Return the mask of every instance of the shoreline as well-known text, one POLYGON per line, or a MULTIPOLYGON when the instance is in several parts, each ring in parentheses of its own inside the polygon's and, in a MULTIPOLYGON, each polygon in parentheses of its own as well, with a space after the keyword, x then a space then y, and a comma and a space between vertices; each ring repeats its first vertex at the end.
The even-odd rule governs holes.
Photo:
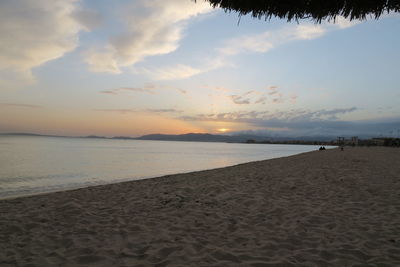
POLYGON ((41 266, 133 266, 265 266, 269 265, 302 266, 352 266, 358 264, 386 266, 400 265, 400 165, 400 150, 395 148, 375 148, 350 148, 308 152, 291 156, 240 164, 221 168, 90 187, 31 196, 0 200, 0 264, 6 266, 30 264, 41 266))
MULTIPOLYGON (((35 196, 55 193, 67 191, 71 191, 83 189, 92 187, 105 186, 115 184, 126 183, 140 181, 150 179, 154 179, 163 178, 167 176, 172 176, 188 174, 200 172, 216 170, 226 168, 232 167, 244 164, 252 163, 257 162, 290 157, 306 153, 311 153, 316 151, 314 149, 313 151, 303 152, 293 155, 288 156, 284 156, 268 159, 264 159, 253 161, 220 167, 213 168, 209 169, 198 170, 161 175, 162 176, 152 176, 136 178, 134 179, 130 178, 112 181, 104 183, 98 182, 98 184, 89 185, 80 187, 74 187, 62 189, 58 189, 42 192, 22 194, 23 195, 0 197, 0 201, 5 200, 35 196)), ((337 147, 330 147, 327 149, 337 149, 337 147)))

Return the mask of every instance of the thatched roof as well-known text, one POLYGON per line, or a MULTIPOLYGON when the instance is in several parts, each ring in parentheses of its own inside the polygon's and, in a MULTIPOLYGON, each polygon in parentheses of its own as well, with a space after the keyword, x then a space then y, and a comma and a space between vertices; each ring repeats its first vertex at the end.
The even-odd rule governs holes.
POLYGON ((206 0, 214 7, 218 7, 222 8, 226 11, 236 11, 240 15, 251 14, 253 17, 269 19, 274 16, 283 19, 287 19, 288 21, 304 19, 308 18, 319 23, 323 20, 333 20, 338 16, 342 16, 351 20, 356 19, 363 20, 370 16, 378 19, 383 13, 392 11, 395 12, 400 12, 400 0, 206 0))

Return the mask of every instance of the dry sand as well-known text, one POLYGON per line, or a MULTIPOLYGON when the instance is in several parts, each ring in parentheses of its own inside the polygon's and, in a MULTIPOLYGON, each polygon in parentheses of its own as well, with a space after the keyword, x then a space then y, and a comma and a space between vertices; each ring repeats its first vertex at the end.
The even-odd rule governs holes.
POLYGON ((0 266, 400 266, 400 148, 347 148, 343 152, 337 149, 312 152, 284 158, 250 163, 225 168, 123 183, 0 201, 0 266))

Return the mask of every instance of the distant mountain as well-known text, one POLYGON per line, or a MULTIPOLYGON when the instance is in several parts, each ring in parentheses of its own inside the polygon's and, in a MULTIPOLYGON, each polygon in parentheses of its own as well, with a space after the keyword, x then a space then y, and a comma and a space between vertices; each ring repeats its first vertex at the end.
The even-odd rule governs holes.
POLYGON ((45 137, 67 137, 67 136, 51 135, 42 134, 30 133, 0 133, 0 135, 5 135, 22 136, 28 136, 45 137))
POLYGON ((108 137, 103 136, 91 135, 87 135, 89 136, 84 136, 81 138, 85 138, 100 139, 108 139, 108 137))
POLYGON ((10 135, 25 136, 42 136, 44 135, 32 133, 0 133, 0 135, 10 135))
POLYGON ((229 135, 220 135, 197 133, 189 133, 187 134, 174 135, 160 134, 150 134, 135 138, 123 137, 118 137, 118 139, 125 139, 148 140, 173 141, 181 141, 204 142, 218 142, 241 143, 282 143, 299 143, 298 141, 308 143, 313 141, 328 142, 336 139, 336 137, 324 136, 316 136, 294 137, 270 136, 261 136, 248 134, 227 136, 229 135))
POLYGON ((175 135, 159 134, 153 134, 145 135, 134 139, 141 140, 150 140, 171 141, 182 141, 205 142, 235 142, 246 141, 241 138, 238 139, 237 137, 224 135, 202 134, 203 133, 190 133, 186 134, 175 135))
MULTIPOLYGON (((225 135, 220 135, 204 133, 188 133, 186 134, 173 135, 167 134, 151 134, 138 137, 120 136, 110 137, 99 136, 93 135, 77 137, 70 137, 73 138, 104 139, 140 140, 148 140, 171 141, 180 141, 203 142, 217 142, 240 143, 300 143, 321 142, 327 142, 337 139, 333 136, 310 136, 294 137, 272 136, 264 136, 249 134, 225 135)), ((34 136, 51 137, 69 137, 67 136, 47 135, 31 133, 0 133, 0 135, 34 136)))
POLYGON ((115 136, 110 139, 115 139, 130 140, 134 140, 138 138, 123 136, 115 136))

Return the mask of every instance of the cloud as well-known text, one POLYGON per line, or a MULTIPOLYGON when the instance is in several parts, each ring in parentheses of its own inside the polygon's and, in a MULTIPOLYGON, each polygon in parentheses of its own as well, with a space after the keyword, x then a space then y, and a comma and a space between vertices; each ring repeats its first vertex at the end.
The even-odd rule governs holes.
POLYGON ((227 88, 218 86, 216 87, 210 87, 206 85, 202 86, 205 88, 210 88, 216 91, 223 92, 230 92, 231 90, 227 88))
POLYGON ((94 30, 95 29, 101 26, 103 22, 103 19, 101 15, 97 12, 93 10, 85 9, 79 9, 72 12, 71 16, 83 26, 88 31, 94 30))
MULTIPOLYGON (((85 53, 85 60, 89 65, 90 71, 101 72, 121 73, 121 67, 131 66, 150 56, 160 55, 170 53, 174 51, 179 47, 179 43, 183 36, 183 32, 188 20, 200 14, 210 12, 212 9, 208 3, 204 1, 195 2, 191 1, 171 0, 167 1, 159 0, 138 0, 124 7, 124 11, 121 19, 124 28, 123 32, 111 37, 109 43, 104 47, 100 49, 93 48, 85 53)), ((174 75, 184 75, 185 71, 174 73, 164 76, 168 79, 174 75)))
POLYGON ((281 103, 282 103, 286 100, 284 99, 282 94, 279 94, 279 95, 272 99, 272 103, 276 103, 274 104, 281 103))
POLYGON ((256 127, 264 133, 271 133, 270 130, 274 130, 274 134, 278 134, 282 136, 311 136, 322 135, 326 136, 357 135, 363 137, 377 136, 381 134, 386 134, 397 131, 400 127, 400 118, 359 121, 344 121, 340 120, 340 115, 353 112, 358 110, 355 106, 348 108, 339 108, 327 110, 325 109, 310 111, 312 110, 296 110, 269 112, 270 111, 244 111, 221 113, 198 114, 193 116, 182 116, 178 118, 187 121, 227 122, 236 123, 242 123, 250 125, 250 127, 256 127))
POLYGON ((329 119, 330 120, 337 120, 339 115, 349 113, 357 110, 356 106, 349 108, 340 108, 328 110, 323 109, 314 111, 305 110, 301 110, 279 111, 272 113, 268 111, 241 111, 224 113, 200 114, 193 116, 184 116, 180 118, 189 121, 213 121, 230 122, 249 123, 258 125, 262 125, 268 122, 280 123, 283 124, 288 122, 293 123, 300 121, 315 121, 317 122, 329 119))
POLYGON ((183 89, 179 88, 176 88, 177 91, 182 94, 185 95, 187 94, 187 91, 183 89))
POLYGON ((338 119, 337 115, 342 114, 349 113, 357 110, 356 106, 351 108, 339 108, 331 110, 321 110, 314 113, 316 115, 314 116, 320 117, 327 116, 329 120, 330 119, 338 119))
POLYGON ((181 113, 184 111, 180 110, 179 110, 171 108, 169 109, 149 109, 145 110, 148 112, 157 113, 181 113))
POLYGON ((107 90, 101 91, 98 93, 104 94, 117 95, 118 94, 118 90, 114 89, 112 90, 107 90))
POLYGON ((261 97, 253 103, 257 104, 266 104, 267 98, 268 97, 261 97))
POLYGON ((314 24, 312 25, 299 25, 292 29, 285 30, 284 29, 283 34, 286 38, 282 41, 291 40, 289 41, 296 40, 309 40, 317 38, 322 36, 328 31, 327 27, 324 27, 320 25, 316 25, 314 24))
POLYGON ((158 85, 148 84, 141 87, 123 87, 106 90, 99 91, 100 94, 113 95, 125 95, 130 92, 139 93, 149 94, 154 95, 162 91, 168 91, 177 93, 181 95, 186 95, 188 94, 187 90, 185 90, 181 88, 170 86, 162 85, 158 85))
MULTIPOLYGON (((267 92, 263 91, 265 90, 260 91, 252 90, 242 94, 243 95, 231 95, 227 96, 234 104, 241 105, 259 104, 264 105, 268 102, 275 104, 279 104, 284 103, 288 101, 293 104, 296 104, 298 96, 294 94, 291 94, 288 96, 282 93, 278 90, 278 86, 271 86, 267 88, 267 92)), ((221 90, 224 92, 226 90, 221 90)), ((227 89, 229 93, 229 90, 227 89)))
POLYGON ((104 112, 119 113, 125 114, 130 113, 155 113, 159 114, 164 113, 181 113, 184 111, 171 108, 167 108, 169 109, 94 109, 94 111, 104 112))
POLYGON ((240 95, 230 95, 229 97, 233 102, 234 103, 240 105, 247 104, 251 104, 251 98, 248 96, 254 93, 256 92, 253 90, 252 90, 240 95))
POLYGON ((110 49, 95 50, 97 49, 90 49, 84 53, 85 61, 89 66, 89 70, 93 72, 107 72, 117 74, 121 73, 121 71, 119 67, 119 64, 116 59, 114 55, 108 51, 110 49))
POLYGON ((204 72, 204 70, 199 69, 191 67, 191 66, 181 64, 177 64, 179 65, 170 66, 163 68, 148 69, 144 68, 140 71, 138 72, 144 73, 156 80, 174 80, 185 79, 191 77, 200 73, 204 72))
MULTIPOLYGON (((267 31, 256 34, 242 36, 225 41, 216 51, 216 55, 202 66, 196 67, 180 64, 159 68, 155 68, 136 70, 139 73, 144 73, 157 80, 168 80, 185 79, 196 75, 214 70, 223 67, 231 67, 235 65, 230 62, 229 58, 244 53, 265 53, 276 47, 293 41, 314 39, 322 36, 333 29, 345 29, 356 24, 348 21, 342 18, 337 18, 337 24, 328 24, 318 25, 314 24, 296 25, 292 25, 273 31, 267 31)), ((275 102, 281 102, 278 98, 275 102)), ((236 101, 245 103, 248 101, 236 101)), ((272 86, 271 89, 277 89, 272 86)))
POLYGON ((152 85, 148 85, 140 88, 132 87, 124 87, 117 89, 120 91, 126 91, 139 92, 144 93, 155 94, 155 87, 152 85))
POLYGON ((225 122, 247 122, 248 119, 252 119, 262 117, 269 113, 268 111, 262 111, 264 112, 256 111, 237 111, 237 112, 215 113, 202 114, 198 114, 193 116, 183 116, 179 118, 186 121, 204 121, 225 122))
POLYGON ((104 112, 119 113, 125 114, 128 113, 135 113, 139 111, 136 109, 94 109, 94 111, 104 112))
MULTIPOLYGON (((291 25, 272 31, 266 31, 261 33, 242 36, 225 41, 216 51, 216 55, 204 65, 200 67, 196 67, 180 64, 161 68, 149 69, 144 69, 138 73, 145 73, 154 79, 161 80, 169 80, 184 79, 223 67, 235 66, 228 59, 232 57, 244 53, 266 53, 272 49, 290 42, 304 40, 310 40, 318 38, 333 30, 344 29, 356 25, 357 23, 349 21, 341 17, 337 17, 336 24, 326 23, 321 25, 313 24, 291 25)), ((279 97, 273 102, 278 103, 283 102, 279 97)))
POLYGON ((233 56, 242 53, 247 53, 251 52, 256 53, 265 53, 278 46, 291 41, 302 40, 308 40, 318 38, 326 33, 328 29, 326 26, 311 24, 302 25, 289 26, 273 31, 268 31, 257 34, 243 36, 226 41, 222 48, 218 49, 220 54, 226 56, 233 56))
POLYGON ((38 105, 29 104, 13 103, 0 103, 0 106, 3 107, 8 107, 25 108, 34 108, 32 109, 42 108, 42 106, 38 105))
POLYGON ((75 49, 78 44, 78 32, 86 28, 72 15, 78 10, 76 6, 77 1, 73 0, 43 0, 39 1, 21 0, 17 1, 9 0, 4 0, 0 2, 0 36, 2 36, 0 44, 0 79, 4 78, 9 82, 0 84, 2 86, 8 86, 13 80, 17 83, 19 76, 27 83, 33 82, 34 78, 31 73, 31 69, 47 62, 61 57, 65 54, 75 49))
POLYGON ((137 74, 144 74, 155 80, 177 80, 186 79, 199 74, 205 73, 224 66, 232 66, 232 64, 228 63, 225 59, 221 58, 215 58, 211 60, 206 59, 202 59, 202 65, 198 67, 194 67, 184 64, 177 64, 169 66, 160 67, 152 68, 135 68, 133 72, 137 74))
POLYGON ((290 96, 290 102, 293 104, 297 103, 298 96, 293 94, 290 96))
POLYGON ((241 36, 224 41, 220 48, 217 49, 217 55, 214 56, 214 60, 220 63, 210 70, 216 69, 222 67, 233 66, 233 64, 228 62, 228 58, 245 53, 266 53, 275 48, 290 42, 304 40, 310 40, 318 38, 333 30, 343 29, 348 28, 357 24, 356 22, 351 22, 339 16, 336 20, 336 24, 332 23, 325 23, 320 25, 314 24, 290 25, 276 30, 241 36))
POLYGON ((240 105, 249 104, 251 103, 249 98, 244 98, 244 96, 232 95, 229 97, 232 99, 233 103, 240 105))
POLYGON ((268 94, 272 96, 273 95, 279 94, 278 89, 278 87, 276 86, 271 86, 267 89, 269 90, 268 94))
MULTIPOLYGON (((357 20, 353 20, 351 21, 343 17, 340 16, 336 18, 335 19, 334 23, 338 28, 343 29, 348 28, 356 25, 362 23, 361 21, 357 20)), ((385 16, 384 14, 383 16, 385 16)))
POLYGON ((155 89, 157 88, 153 85, 146 85, 143 87, 122 87, 109 90, 104 90, 99 92, 99 93, 103 94, 114 95, 118 95, 127 92, 137 92, 142 93, 155 94, 155 89))
POLYGON ((400 126, 400 118, 392 118, 388 119, 373 120, 337 121, 333 120, 315 121, 303 121, 295 123, 293 122, 267 121, 263 124, 258 126, 262 128, 261 130, 251 131, 246 131, 246 134, 264 135, 286 137, 298 137, 305 136, 309 137, 318 136, 323 136, 328 137, 333 140, 338 136, 357 136, 361 138, 369 138, 381 136, 386 136, 393 137, 396 133, 400 126))

